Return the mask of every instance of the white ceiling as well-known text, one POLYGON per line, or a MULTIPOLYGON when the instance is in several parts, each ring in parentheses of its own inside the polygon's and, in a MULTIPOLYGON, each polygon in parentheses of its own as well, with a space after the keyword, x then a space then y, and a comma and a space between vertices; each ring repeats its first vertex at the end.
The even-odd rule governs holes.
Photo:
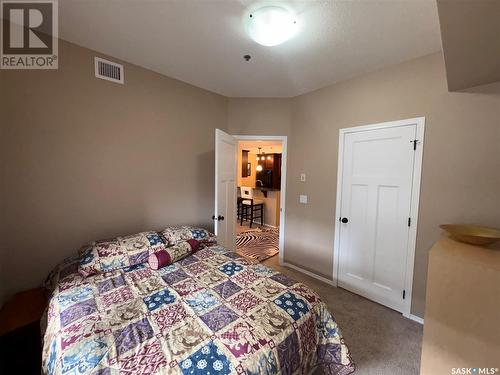
POLYGON ((241 0, 59 0, 60 37, 64 39, 223 95, 234 97, 287 97, 294 96, 389 65, 439 51, 441 47, 435 0, 412 0, 286 1, 297 13, 301 30, 296 37, 279 46, 273 47, 260 46, 249 38, 243 25, 243 20, 250 7, 255 7, 255 1, 241 0), (251 54, 251 62, 243 61, 244 54, 251 54))

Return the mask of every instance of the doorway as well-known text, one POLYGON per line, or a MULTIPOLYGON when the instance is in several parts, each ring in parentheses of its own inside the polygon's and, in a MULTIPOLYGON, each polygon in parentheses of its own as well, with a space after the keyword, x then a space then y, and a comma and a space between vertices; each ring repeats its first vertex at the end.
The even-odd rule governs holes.
POLYGON ((411 119, 344 129, 339 130, 339 149, 336 224, 334 258, 334 274, 338 286, 346 289, 401 312, 406 316, 410 315, 420 182, 425 118, 411 119))
POLYGON ((215 204, 215 231, 220 243, 224 246, 260 261, 278 255, 279 262, 282 263, 284 238, 286 183, 286 136, 248 136, 230 135, 217 129, 216 133, 215 204))

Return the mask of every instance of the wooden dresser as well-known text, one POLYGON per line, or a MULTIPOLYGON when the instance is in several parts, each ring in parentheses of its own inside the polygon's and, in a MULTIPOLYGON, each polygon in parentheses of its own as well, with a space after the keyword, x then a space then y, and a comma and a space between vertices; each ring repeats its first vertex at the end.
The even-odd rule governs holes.
POLYGON ((490 371, 500 368, 500 249, 485 248, 464 244, 443 236, 430 250, 427 285, 425 320, 422 353, 421 374, 426 375, 452 374, 457 369, 471 368, 472 374, 487 374, 500 372, 479 372, 487 367, 490 371))

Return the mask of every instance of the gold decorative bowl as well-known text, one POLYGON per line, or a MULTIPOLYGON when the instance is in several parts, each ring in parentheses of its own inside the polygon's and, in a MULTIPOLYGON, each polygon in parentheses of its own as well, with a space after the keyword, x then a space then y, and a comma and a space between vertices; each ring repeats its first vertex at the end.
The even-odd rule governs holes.
POLYGON ((456 224, 444 224, 439 226, 449 233, 451 237, 459 241, 473 245, 486 246, 494 243, 500 239, 500 230, 495 228, 485 227, 474 225, 462 224, 464 225, 456 224))

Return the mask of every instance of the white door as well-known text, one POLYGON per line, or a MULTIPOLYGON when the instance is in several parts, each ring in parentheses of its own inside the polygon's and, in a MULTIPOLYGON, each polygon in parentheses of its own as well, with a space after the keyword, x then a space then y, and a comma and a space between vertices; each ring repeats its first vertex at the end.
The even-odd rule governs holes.
POLYGON ((340 243, 338 285, 396 310, 403 311, 404 301, 404 290, 408 249, 412 184, 415 154, 413 141, 416 137, 416 124, 406 126, 392 127, 346 133, 344 137, 341 191, 340 228, 340 243))
POLYGON ((215 139, 215 212, 213 218, 215 221, 215 233, 217 236, 219 244, 229 249, 236 250, 235 242, 236 220, 236 191, 237 161, 237 142, 235 138, 228 134, 216 128, 215 139))

